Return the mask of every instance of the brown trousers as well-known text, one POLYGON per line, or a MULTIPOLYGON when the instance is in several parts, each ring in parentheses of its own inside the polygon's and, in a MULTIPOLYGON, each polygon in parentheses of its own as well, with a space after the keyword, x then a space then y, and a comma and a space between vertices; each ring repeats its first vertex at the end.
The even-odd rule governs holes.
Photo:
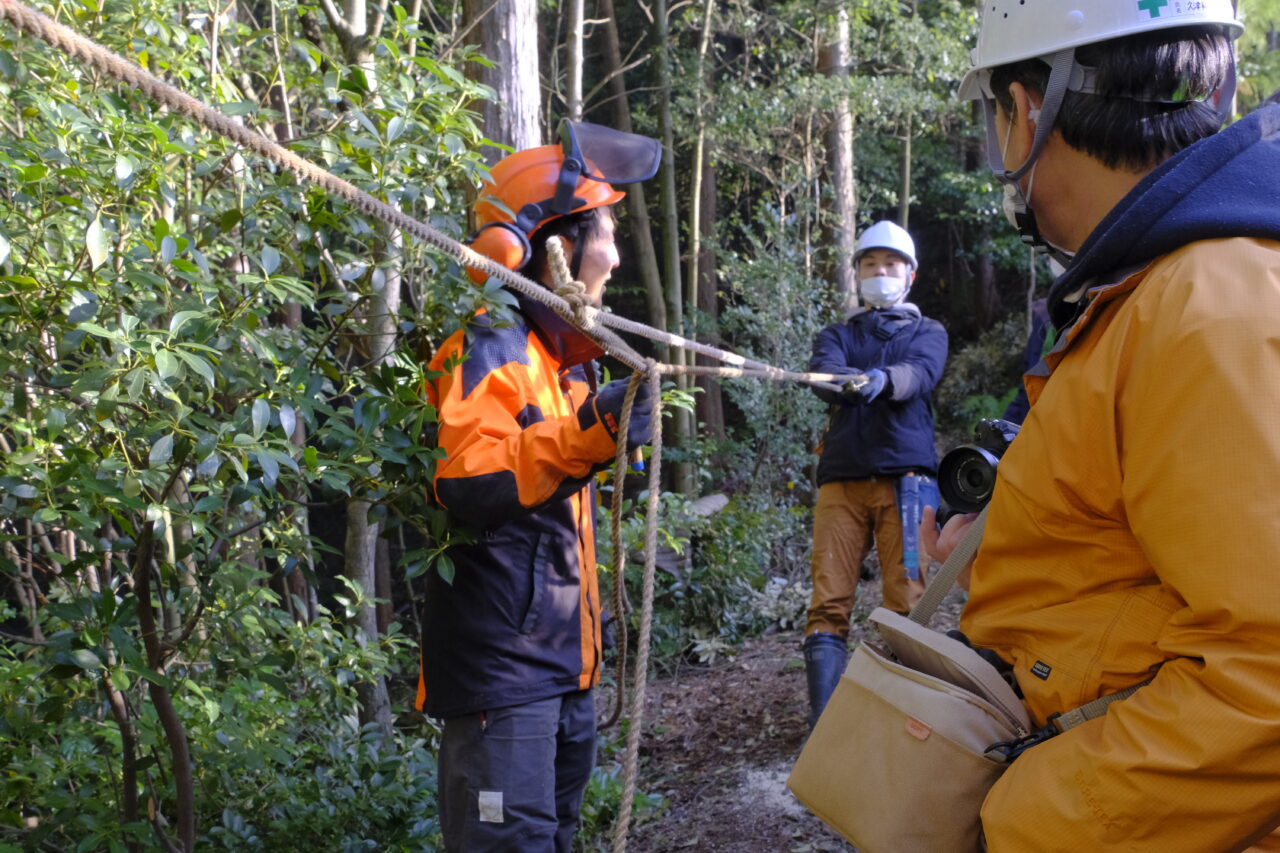
POLYGON ((830 482, 820 486, 815 511, 812 562, 813 593, 805 633, 826 632, 847 636, 858 585, 860 565, 870 550, 873 535, 880 559, 884 607, 905 614, 920 599, 925 587, 924 581, 908 581, 903 560, 902 527, 894 489, 894 478, 879 478, 830 482))

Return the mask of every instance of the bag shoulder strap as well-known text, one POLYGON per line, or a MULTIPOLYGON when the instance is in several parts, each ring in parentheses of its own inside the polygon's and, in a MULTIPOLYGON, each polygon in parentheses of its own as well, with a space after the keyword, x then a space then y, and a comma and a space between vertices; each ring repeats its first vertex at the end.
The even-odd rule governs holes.
POLYGON ((981 542, 986 522, 988 509, 984 507, 940 569, 927 586, 922 597, 909 614, 910 620, 925 627, 965 567, 976 553, 981 542))

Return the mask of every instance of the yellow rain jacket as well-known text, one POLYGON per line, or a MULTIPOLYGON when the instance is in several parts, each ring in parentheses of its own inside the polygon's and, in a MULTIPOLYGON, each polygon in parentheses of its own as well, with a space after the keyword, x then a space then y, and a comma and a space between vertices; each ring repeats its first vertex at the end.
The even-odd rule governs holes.
POLYGON ((1280 242, 1235 237, 1190 243, 1116 283, 1090 290, 1088 307, 1043 364, 1048 375, 1027 375, 1030 415, 998 466, 998 482, 960 627, 975 645, 993 649, 1011 663, 1035 721, 1151 679, 1132 697, 1111 705, 1108 713, 1026 751, 992 788, 982 811, 984 834, 994 853, 1121 851, 1209 853, 1247 848, 1280 850, 1280 840, 1263 837, 1280 823, 1280 393, 1280 242))

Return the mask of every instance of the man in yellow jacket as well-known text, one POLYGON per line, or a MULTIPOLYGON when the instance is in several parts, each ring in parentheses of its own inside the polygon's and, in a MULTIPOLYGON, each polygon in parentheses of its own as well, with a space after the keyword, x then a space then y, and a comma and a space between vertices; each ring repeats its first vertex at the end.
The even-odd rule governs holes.
MULTIPOLYGON (((993 650, 1011 667, 1037 725, 1099 697, 1144 684, 1101 716, 1029 748, 990 790, 982 811, 983 834, 991 851, 1146 851, 1199 853, 1280 847, 1273 832, 1280 823, 1280 534, 1280 360, 1280 107, 1263 108, 1218 133, 1233 100, 1232 40, 1242 31, 1227 0, 987 0, 973 66, 960 95, 986 104, 992 167, 1006 189, 1006 211, 1027 240, 1069 262, 1048 300, 1059 342, 1026 379, 1031 406, 1025 424, 1000 462, 983 544, 973 565, 961 630, 975 646, 993 650)), ((952 519, 938 540, 927 512, 924 539, 936 558, 944 556, 970 519, 952 519)))

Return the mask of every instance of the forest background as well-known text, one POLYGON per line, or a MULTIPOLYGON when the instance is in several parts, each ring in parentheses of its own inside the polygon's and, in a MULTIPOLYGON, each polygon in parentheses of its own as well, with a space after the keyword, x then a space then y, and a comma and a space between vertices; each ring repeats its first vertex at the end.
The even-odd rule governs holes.
MULTIPOLYGON (((477 307, 510 301, 497 286, 471 287, 456 262, 277 170, 44 45, 0 27, 0 787, 0 850, 417 850, 435 847, 434 762, 438 728, 413 710, 422 574, 453 571, 446 547, 467 536, 424 498, 434 466, 433 411, 420 396, 428 354, 477 307)), ((936 399, 942 445, 961 439, 977 417, 998 414, 1016 386, 1029 306, 1050 278, 1003 222, 975 108, 953 97, 977 26, 976 4, 954 0, 817 0, 619 3, 597 0, 409 0, 405 2, 258 0, 40 0, 38 8, 438 230, 463 239, 477 185, 506 148, 550 141, 565 115, 663 138, 669 155, 657 180, 631 190, 620 221, 624 263, 610 284, 610 309, 786 368, 803 368, 814 333, 840 316, 853 291, 849 258, 854 232, 883 217, 908 226, 917 241, 921 271, 911 299, 949 328, 953 354, 936 399)), ((671 385, 669 475, 654 638, 656 667, 726 654, 751 633, 796 627, 805 605, 815 446, 826 412, 806 388, 751 380, 671 385), (729 502, 709 516, 694 501, 714 492, 729 502)), ((1280 87, 1280 1, 1244 0, 1240 114, 1280 87)), ((618 729, 607 731, 584 813, 581 849, 599 849, 619 804, 618 729)), ((641 792, 638 817, 662 808, 661 798, 641 792)))

